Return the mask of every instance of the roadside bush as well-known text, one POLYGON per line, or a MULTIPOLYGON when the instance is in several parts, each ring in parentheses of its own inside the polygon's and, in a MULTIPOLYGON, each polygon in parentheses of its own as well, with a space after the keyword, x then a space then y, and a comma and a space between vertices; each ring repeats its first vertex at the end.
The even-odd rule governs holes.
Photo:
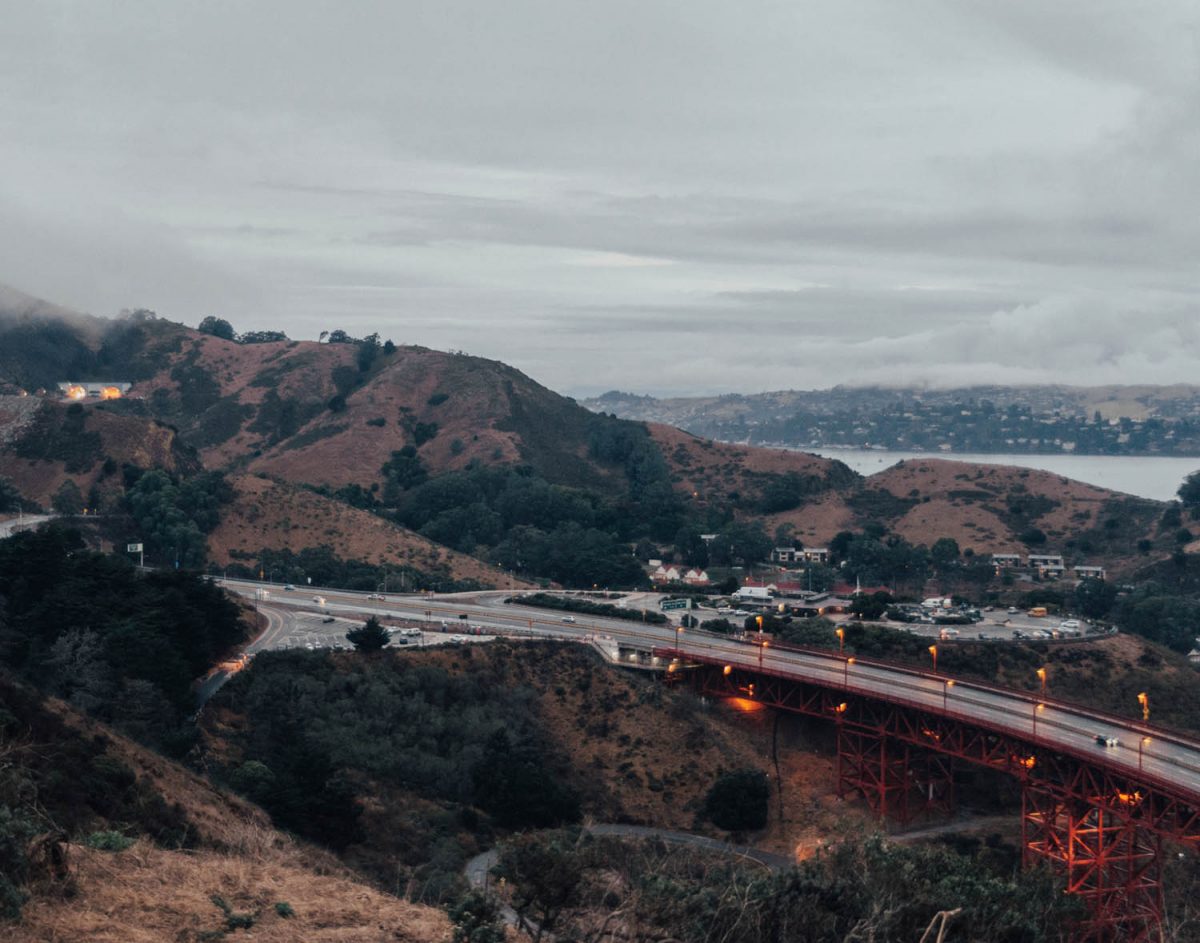
POLYGON ((718 778, 705 797, 703 809, 705 817, 720 829, 733 832, 754 831, 764 828, 767 822, 770 787, 766 774, 758 770, 742 769, 725 774, 718 778))

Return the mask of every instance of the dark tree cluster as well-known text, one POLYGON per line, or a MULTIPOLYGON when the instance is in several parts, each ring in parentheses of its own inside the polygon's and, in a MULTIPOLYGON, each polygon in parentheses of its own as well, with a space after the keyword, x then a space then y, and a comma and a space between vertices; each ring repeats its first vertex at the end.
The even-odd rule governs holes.
POLYGON ((111 722, 141 741, 176 754, 191 743, 182 720, 193 710, 191 684, 244 636, 237 609, 216 586, 190 572, 167 571, 140 575, 126 558, 87 552, 77 531, 54 527, 0 541, 0 661, 45 690, 102 719, 111 722))

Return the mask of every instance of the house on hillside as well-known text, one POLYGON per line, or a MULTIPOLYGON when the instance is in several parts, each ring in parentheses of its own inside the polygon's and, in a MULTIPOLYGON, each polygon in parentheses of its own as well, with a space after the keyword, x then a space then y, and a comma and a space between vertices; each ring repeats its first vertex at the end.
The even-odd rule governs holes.
POLYGON ((1022 563, 1022 557, 1018 554, 1011 554, 993 553, 991 556, 992 565, 997 569, 1015 568, 1020 567, 1022 563))
POLYGON ((103 400, 120 398, 126 395, 133 384, 125 381, 64 381, 57 384, 58 393, 63 400, 72 401, 78 401, 86 399, 98 399, 103 400))
POLYGON ((1028 554, 1028 567, 1037 571, 1042 577, 1061 577, 1065 571, 1065 564, 1062 556, 1053 554, 1028 554))
POLYGON ((1079 565, 1072 568, 1077 579, 1097 579, 1102 581, 1106 579, 1106 569, 1102 566, 1079 565))
POLYGON ((659 564, 659 566, 651 572, 650 578, 653 583, 670 583, 679 582, 681 578, 680 572, 676 567, 659 564))
POLYGON ((828 563, 829 559, 829 550, 826 548, 806 548, 801 551, 804 562, 824 564, 828 563))
POLYGON ((792 547, 775 547, 772 551, 770 557, 771 562, 786 564, 790 564, 798 562, 803 559, 803 551, 792 547))
POLYGON ((706 587, 710 585, 711 581, 706 571, 702 569, 691 568, 683 575, 682 579, 685 584, 696 587, 706 587))

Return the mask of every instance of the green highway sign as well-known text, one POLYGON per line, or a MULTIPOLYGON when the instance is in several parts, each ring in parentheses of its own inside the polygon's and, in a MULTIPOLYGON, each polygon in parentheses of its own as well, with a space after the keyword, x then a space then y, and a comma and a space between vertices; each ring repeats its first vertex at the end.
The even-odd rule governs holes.
POLYGON ((690 599, 679 599, 677 600, 664 600, 660 602, 660 608, 665 611, 673 610, 686 609, 690 608, 690 599))

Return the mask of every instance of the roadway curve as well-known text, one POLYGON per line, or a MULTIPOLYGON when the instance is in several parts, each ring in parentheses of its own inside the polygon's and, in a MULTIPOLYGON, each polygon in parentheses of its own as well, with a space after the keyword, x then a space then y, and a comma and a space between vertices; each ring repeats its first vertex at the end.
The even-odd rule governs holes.
MULTIPOLYGON (((504 604, 505 593, 462 594, 458 596, 390 596, 384 601, 370 601, 364 594, 311 588, 284 593, 272 586, 271 606, 284 601, 297 608, 380 615, 448 623, 451 629, 465 621, 502 632, 515 630, 562 637, 602 634, 628 644, 670 650, 685 660, 690 657, 810 683, 950 717, 1070 754, 1134 780, 1158 785, 1182 799, 1200 804, 1200 742, 1159 727, 1022 692, 937 675, 875 662, 848 660, 834 653, 756 645, 728 637, 674 627, 580 615, 571 624, 543 609, 504 604), (1118 746, 1106 748, 1096 744, 1096 735, 1116 737, 1118 746), (324 597, 325 604, 314 602, 313 595, 324 597)), ((252 597, 262 584, 228 579, 227 588, 252 597)))

